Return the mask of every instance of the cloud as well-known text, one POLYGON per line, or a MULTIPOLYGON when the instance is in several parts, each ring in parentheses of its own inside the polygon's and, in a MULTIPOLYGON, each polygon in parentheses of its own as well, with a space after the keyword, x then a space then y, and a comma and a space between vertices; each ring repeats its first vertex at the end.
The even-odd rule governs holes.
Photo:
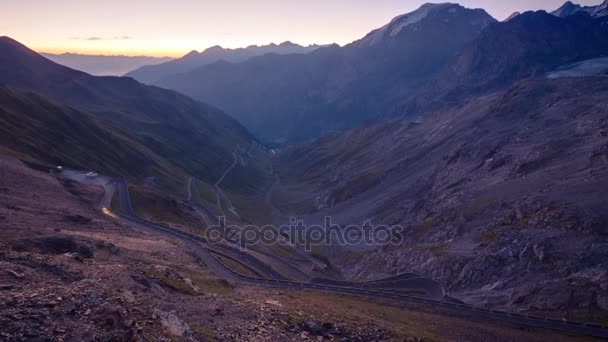
POLYGON ((127 40, 134 39, 133 37, 124 35, 126 36, 122 36, 106 37, 108 38, 102 37, 93 36, 91 37, 69 37, 70 40, 82 40, 93 41, 112 40, 127 40))

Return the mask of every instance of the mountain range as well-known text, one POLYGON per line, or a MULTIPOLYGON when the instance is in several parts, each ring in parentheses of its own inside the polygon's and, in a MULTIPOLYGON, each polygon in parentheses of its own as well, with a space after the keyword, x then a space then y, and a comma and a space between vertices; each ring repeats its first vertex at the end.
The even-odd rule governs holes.
POLYGON ((541 76, 560 67, 571 63, 608 55, 608 42, 605 38, 608 33, 607 20, 603 18, 596 19, 586 15, 575 15, 562 18, 551 15, 543 11, 524 13, 506 22, 497 23, 482 32, 477 39, 470 44, 415 97, 411 97, 400 106, 395 107, 394 115, 414 116, 440 108, 464 103, 473 97, 494 92, 522 79, 541 76))
MULTIPOLYGON (((194 175, 211 183, 222 175, 222 165, 229 166, 233 159, 232 153, 238 146, 247 147, 257 140, 236 121, 218 109, 193 100, 175 92, 141 84, 130 78, 94 76, 54 63, 8 37, 0 37, 0 83, 20 91, 34 92, 59 104, 58 108, 70 107, 69 113, 84 113, 116 131, 145 148, 146 153, 141 156, 149 163, 139 163, 129 174, 141 178, 145 176, 155 176, 170 184, 184 182, 186 174, 194 175)), ((260 180, 262 170, 250 170, 248 177, 244 179, 243 188, 253 188, 260 180)), ((43 112, 26 111, 16 114, 26 116, 43 115, 43 112)), ((51 116, 44 115, 30 118, 34 121, 52 120, 51 116)), ((93 149, 87 153, 107 154, 112 152, 93 149)), ((39 104, 47 100, 35 98, 31 101, 39 104)), ((75 131, 60 134, 79 134, 75 131)), ((109 140, 125 140, 115 137, 109 140)), ((114 173, 109 174, 117 176, 127 176, 114 173)), ((54 123, 47 122, 52 127, 54 123)))
POLYGON ((413 12, 399 16, 383 27, 373 31, 361 39, 343 47, 336 46, 322 47, 311 53, 296 55, 272 55, 260 56, 243 61, 223 60, 187 71, 183 68, 146 81, 175 90, 224 109, 236 118, 263 141, 277 143, 300 141, 375 121, 388 115, 415 115, 445 105, 467 100, 456 93, 475 94, 493 90, 517 79, 528 77, 589 56, 601 55, 605 48, 603 16, 606 4, 585 8, 590 16, 570 16, 582 7, 567 3, 551 15, 541 12, 515 16, 500 24, 482 10, 465 8, 456 4, 426 4, 413 12), (520 54, 519 59, 503 56, 503 48, 507 53, 520 54), (495 62, 496 58, 508 59, 513 66, 495 62), (573 36, 580 37, 583 31, 590 33, 585 39, 573 40, 573 36), (478 68, 476 73, 470 71, 462 68, 478 68))
MULTIPOLYGON (((482 9, 469 9, 456 4, 425 4, 412 13, 403 14, 347 46, 302 47, 290 43, 233 50, 216 47, 153 67, 142 68, 126 77, 97 77, 54 63, 10 38, 0 37, 0 145, 22 159, 95 171, 140 185, 153 176, 163 192, 191 192, 191 175, 216 191, 218 207, 229 197, 265 223, 283 224, 293 216, 308 225, 323 223, 327 216, 341 226, 366 224, 403 227, 401 244, 334 244, 315 248, 313 260, 322 260, 332 277, 350 280, 373 279, 413 272, 438 282, 447 292, 446 301, 466 303, 481 307, 603 323, 608 316, 608 206, 604 192, 608 185, 608 86, 606 63, 608 54, 608 1, 596 7, 581 7, 568 2, 553 14, 542 11, 521 13, 499 23, 482 9), (270 142, 274 149, 245 160, 260 142, 270 142)), ((291 259, 286 264, 305 264, 318 273, 316 262, 309 265, 310 259, 291 259)), ((259 250, 260 258, 277 259, 259 250)))
POLYGON ((381 118, 393 104, 405 95, 415 94, 418 90, 482 32, 485 27, 496 21, 482 9, 467 9, 457 4, 428 4, 411 13, 397 17, 387 25, 344 47, 329 46, 304 55, 268 55, 256 57, 242 63, 217 62, 186 73, 170 76, 155 84, 175 90, 225 109, 263 140, 275 142, 296 141, 318 136, 327 132, 344 129, 381 118))
POLYGON ((580 13, 590 15, 597 18, 600 18, 608 15, 608 2, 604 1, 602 4, 594 6, 583 6, 576 4, 572 3, 571 1, 567 1, 566 3, 556 10, 550 13, 553 15, 558 16, 563 18, 572 15, 580 13))
POLYGON ((201 52, 194 50, 180 58, 157 65, 147 65, 128 72, 125 76, 134 78, 140 82, 148 84, 154 84, 165 78, 173 75, 190 71, 200 67, 220 61, 224 61, 232 63, 237 63, 245 61, 253 57, 268 54, 277 54, 281 55, 290 54, 305 54, 317 49, 322 46, 317 45, 303 46, 287 41, 278 45, 274 43, 260 46, 252 45, 245 48, 227 49, 220 46, 215 46, 208 48, 201 52))
POLYGON ((55 54, 47 53, 41 53, 41 55, 59 64, 97 76, 121 76, 128 72, 145 65, 151 65, 163 63, 172 60, 172 58, 166 57, 132 56, 119 56, 91 55, 72 53, 55 54))

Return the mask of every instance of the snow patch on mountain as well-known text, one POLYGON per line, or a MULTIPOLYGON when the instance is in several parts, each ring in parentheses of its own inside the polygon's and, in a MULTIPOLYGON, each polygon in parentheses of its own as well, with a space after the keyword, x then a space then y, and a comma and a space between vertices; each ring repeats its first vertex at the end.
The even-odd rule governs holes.
MULTIPOLYGON (((382 41, 388 31, 390 37, 394 37, 407 27, 420 22, 428 16, 432 12, 439 9, 457 5, 449 3, 444 3, 438 4, 428 3, 423 5, 418 9, 412 12, 396 17, 388 24, 379 29, 378 29, 371 33, 369 38, 370 46, 375 45, 382 41)), ((450 13, 454 13, 458 10, 454 7, 450 9, 450 13)))

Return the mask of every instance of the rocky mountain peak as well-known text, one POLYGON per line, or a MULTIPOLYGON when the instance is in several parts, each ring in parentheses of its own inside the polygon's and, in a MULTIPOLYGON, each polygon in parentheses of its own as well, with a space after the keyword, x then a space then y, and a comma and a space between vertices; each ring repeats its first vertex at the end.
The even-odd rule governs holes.
POLYGON ((578 4, 568 1, 563 5, 559 8, 551 13, 553 15, 564 18, 568 16, 580 13, 586 13, 595 17, 600 17, 604 16, 608 14, 608 0, 605 0, 602 4, 595 6, 582 6, 578 4))
POLYGON ((518 16, 522 14, 519 12, 515 12, 513 13, 508 17, 504 20, 505 22, 509 21, 518 16))
MULTIPOLYGON (((450 3, 426 3, 414 11, 396 17, 386 25, 378 29, 373 31, 364 38, 363 42, 369 46, 373 46, 378 44, 387 39, 395 37, 405 30, 415 26, 426 20, 431 16, 437 14, 441 14, 441 20, 448 22, 450 17, 456 17, 473 10, 464 7, 458 4, 450 3)), ((480 10, 486 17, 480 23, 484 25, 493 20, 485 11, 480 10)))
POLYGON ((593 14, 593 16, 598 17, 603 17, 608 15, 608 0, 605 0, 601 5, 597 6, 593 14))

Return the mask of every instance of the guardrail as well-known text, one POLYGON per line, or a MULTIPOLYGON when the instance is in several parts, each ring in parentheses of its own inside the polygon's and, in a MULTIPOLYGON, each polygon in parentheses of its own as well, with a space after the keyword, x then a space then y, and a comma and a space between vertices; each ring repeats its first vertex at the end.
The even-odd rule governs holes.
POLYGON ((163 226, 142 220, 131 215, 117 214, 121 218, 158 230, 194 243, 211 258, 221 266, 236 279, 244 283, 291 289, 307 289, 333 293, 351 295, 368 298, 385 299, 390 299, 422 304, 429 304, 462 313, 477 315, 485 318, 529 326, 582 334, 604 338, 608 338, 608 326, 591 323, 569 321, 509 312, 486 309, 465 304, 449 302, 379 290, 366 290, 358 288, 295 282, 282 279, 269 279, 252 277, 241 274, 229 268, 204 247, 200 243, 210 243, 207 239, 169 227, 163 226))
POLYGON ((597 324, 554 319, 545 317, 539 317, 523 314, 492 310, 458 303, 453 303, 431 299, 409 295, 377 290, 367 290, 321 284, 302 283, 285 280, 259 278, 243 275, 229 268, 201 245, 202 240, 206 239, 168 227, 164 227, 118 213, 118 216, 123 218, 159 230, 195 243, 200 247, 237 279, 242 282, 251 284, 292 289, 308 289, 340 294, 354 295, 369 298, 392 299, 423 304, 430 304, 447 309, 452 309, 462 313, 468 313, 482 316, 486 318, 537 327, 585 334, 608 339, 608 327, 597 324))

